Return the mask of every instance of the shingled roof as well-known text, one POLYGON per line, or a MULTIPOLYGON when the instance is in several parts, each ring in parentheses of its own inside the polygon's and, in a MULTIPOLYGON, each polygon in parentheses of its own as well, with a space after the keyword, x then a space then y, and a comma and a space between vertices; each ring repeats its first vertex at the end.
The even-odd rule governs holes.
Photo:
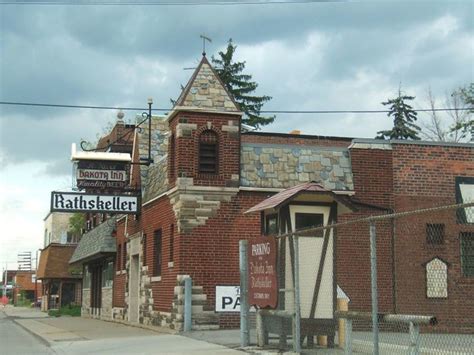
POLYGON ((331 196, 334 200, 344 205, 350 209, 355 210, 350 200, 345 196, 338 196, 331 191, 324 188, 321 184, 314 182, 305 182, 307 183, 300 184, 284 190, 264 200, 250 209, 244 213, 248 213, 278 208, 302 193, 311 193, 323 195, 327 195, 331 196))
POLYGON ((77 263, 99 258, 105 254, 116 253, 116 245, 114 237, 112 235, 116 228, 116 217, 113 217, 93 229, 82 236, 81 240, 69 262, 71 264, 77 263))
POLYGON ((80 278, 83 276, 76 274, 71 274, 70 269, 69 262, 76 248, 76 245, 59 244, 53 243, 41 251, 37 274, 38 279, 53 278, 80 278))

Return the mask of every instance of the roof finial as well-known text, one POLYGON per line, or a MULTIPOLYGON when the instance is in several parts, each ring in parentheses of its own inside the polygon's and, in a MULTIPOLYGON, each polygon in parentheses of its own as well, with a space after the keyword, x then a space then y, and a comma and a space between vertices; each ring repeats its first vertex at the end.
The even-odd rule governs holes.
POLYGON ((120 108, 117 114, 117 123, 122 124, 124 123, 123 118, 124 118, 124 114, 122 110, 120 108))
POLYGON ((202 55, 205 56, 206 56, 205 46, 205 42, 206 40, 210 42, 210 43, 212 42, 211 38, 208 37, 202 34, 201 33, 200 38, 202 38, 203 42, 203 50, 202 55))

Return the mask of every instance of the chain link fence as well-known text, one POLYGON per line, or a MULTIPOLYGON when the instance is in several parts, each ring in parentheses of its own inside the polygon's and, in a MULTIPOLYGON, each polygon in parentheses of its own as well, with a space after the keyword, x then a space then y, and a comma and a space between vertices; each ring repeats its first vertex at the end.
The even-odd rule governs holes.
POLYGON ((323 353, 426 354, 474 354, 474 203, 428 208, 422 206, 409 212, 375 211, 369 208, 337 217, 337 224, 330 208, 303 213, 293 213, 291 221, 298 232, 278 236, 278 258, 277 263, 279 294, 277 311, 263 310, 257 320, 258 343, 279 350, 295 350, 304 353, 323 353), (323 224, 329 227, 314 227, 323 224))

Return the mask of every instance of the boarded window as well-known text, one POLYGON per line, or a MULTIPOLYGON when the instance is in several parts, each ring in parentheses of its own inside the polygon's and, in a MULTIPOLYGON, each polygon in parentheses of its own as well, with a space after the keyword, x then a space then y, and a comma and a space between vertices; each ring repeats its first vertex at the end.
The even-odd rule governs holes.
POLYGON ((156 276, 161 276, 162 268, 162 231, 161 229, 154 231, 154 266, 153 275, 156 276))
POLYGON ((447 264, 439 258, 435 258, 426 264, 426 279, 427 285, 426 289, 428 298, 448 298, 447 264))
POLYGON ((171 263, 174 259, 174 226, 172 223, 170 226, 170 233, 169 250, 169 260, 171 263))
POLYGON ((142 247, 143 248, 142 253, 142 265, 145 266, 147 265, 147 238, 146 234, 143 234, 142 247))
POLYGON ((461 257, 461 261, 462 271, 464 276, 474 276, 474 232, 464 232, 460 234, 461 257))
POLYGON ((426 240, 428 244, 430 244, 439 245, 444 243, 445 228, 445 224, 427 224, 426 227, 426 240))
POLYGON ((127 253, 127 243, 125 242, 123 243, 122 252, 122 270, 124 270, 126 269, 127 253))
POLYGON ((122 246, 120 243, 117 248, 116 261, 116 270, 119 271, 121 270, 122 263, 121 262, 122 253, 121 250, 122 246))
POLYGON ((210 130, 206 130, 200 135, 199 144, 199 173, 212 174, 216 174, 218 170, 218 142, 216 133, 210 130))

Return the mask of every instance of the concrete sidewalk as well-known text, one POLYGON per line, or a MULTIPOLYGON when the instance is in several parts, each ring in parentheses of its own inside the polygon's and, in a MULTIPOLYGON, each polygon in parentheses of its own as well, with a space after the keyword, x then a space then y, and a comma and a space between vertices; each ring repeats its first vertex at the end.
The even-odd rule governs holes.
POLYGON ((187 354, 191 353, 200 354, 242 354, 242 352, 216 344, 189 338, 179 335, 163 333, 117 323, 85 318, 64 316, 60 317, 50 317, 38 310, 26 308, 6 307, 3 311, 5 315, 29 332, 42 339, 49 344, 51 350, 58 354, 88 354, 92 353, 109 354, 187 354))

